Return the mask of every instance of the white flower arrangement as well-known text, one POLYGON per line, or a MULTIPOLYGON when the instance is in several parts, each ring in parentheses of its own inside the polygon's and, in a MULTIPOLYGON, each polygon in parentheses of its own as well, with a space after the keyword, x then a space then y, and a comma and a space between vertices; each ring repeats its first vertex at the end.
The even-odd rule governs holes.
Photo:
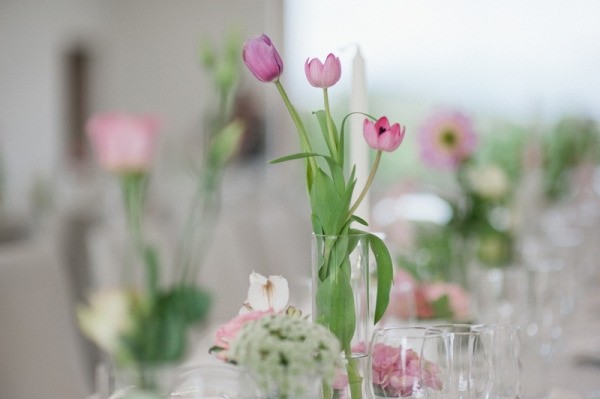
POLYGON ((337 364, 340 358, 341 348, 338 340, 327 328, 301 317, 294 317, 283 314, 271 314, 246 324, 231 344, 230 353, 231 360, 245 367, 254 374, 260 386, 271 393, 283 397, 306 395, 311 382, 323 380, 330 383, 333 379, 337 364))

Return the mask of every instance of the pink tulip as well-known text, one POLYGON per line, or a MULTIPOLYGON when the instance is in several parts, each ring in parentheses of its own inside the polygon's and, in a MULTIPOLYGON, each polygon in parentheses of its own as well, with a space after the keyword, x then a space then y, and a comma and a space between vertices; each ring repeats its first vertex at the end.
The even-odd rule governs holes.
POLYGON ((339 81, 341 74, 341 64, 339 58, 330 53, 327 57, 324 64, 319 59, 315 58, 311 60, 307 59, 305 63, 305 71, 307 79, 312 86, 319 88, 327 88, 332 86, 339 81))
POLYGON ((158 129, 158 120, 151 116, 135 116, 114 113, 97 115, 93 117, 87 122, 86 130, 97 158, 101 166, 111 172, 119 173, 142 172, 149 169, 155 151, 158 129))
POLYGON ((263 34, 245 42, 243 49, 243 60, 245 64, 257 79, 263 82, 271 82, 278 80, 283 71, 283 62, 278 52, 267 35, 263 34))
POLYGON ((379 119, 374 123, 367 119, 364 120, 363 127, 363 134, 369 146, 376 150, 391 152, 398 148, 404 139, 405 131, 405 127, 395 123, 394 125, 390 126, 388 119, 384 116, 379 119))

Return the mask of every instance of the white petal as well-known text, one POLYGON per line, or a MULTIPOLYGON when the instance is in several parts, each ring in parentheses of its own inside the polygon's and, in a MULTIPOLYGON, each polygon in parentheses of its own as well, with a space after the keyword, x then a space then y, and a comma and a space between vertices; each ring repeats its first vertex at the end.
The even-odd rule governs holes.
POLYGON ((277 312, 284 310, 287 306, 289 298, 289 288, 287 280, 281 276, 269 276, 269 280, 271 283, 271 291, 270 304, 272 309, 277 312))
POLYGON ((244 305, 251 307, 253 311, 266 311, 270 309, 270 304, 269 299, 265 293, 265 287, 267 286, 268 282, 267 278, 258 273, 253 272, 250 276, 250 285, 248 291, 247 298, 244 305))

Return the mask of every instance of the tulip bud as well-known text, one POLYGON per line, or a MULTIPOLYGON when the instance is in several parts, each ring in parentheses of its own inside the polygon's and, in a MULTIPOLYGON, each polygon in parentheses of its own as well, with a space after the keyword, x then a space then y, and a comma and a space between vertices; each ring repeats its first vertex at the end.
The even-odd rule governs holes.
POLYGON ((404 139, 405 131, 405 127, 395 123, 394 125, 390 126, 388 119, 384 116, 379 119, 374 123, 367 119, 364 120, 363 127, 363 134, 369 146, 376 150, 390 152, 398 148, 404 139))
POLYGON ((257 79, 263 82, 272 82, 278 80, 283 71, 283 62, 278 52, 267 35, 263 34, 249 40, 244 44, 243 51, 243 60, 245 64, 257 79))
POLYGON ((318 59, 314 58, 311 60, 307 59, 305 63, 305 71, 307 79, 312 86, 320 88, 327 88, 332 86, 339 81, 341 74, 341 64, 339 58, 330 53, 327 57, 324 64, 318 59))

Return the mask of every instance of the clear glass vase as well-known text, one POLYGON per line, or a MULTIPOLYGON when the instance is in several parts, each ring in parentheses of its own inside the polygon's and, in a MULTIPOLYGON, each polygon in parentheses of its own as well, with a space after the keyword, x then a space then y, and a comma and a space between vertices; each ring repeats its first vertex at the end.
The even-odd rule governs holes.
MULTIPOLYGON (((338 391, 344 390, 348 398, 359 399, 363 397, 363 384, 364 368, 372 326, 369 299, 369 234, 329 235, 314 235, 312 241, 312 308, 313 320, 329 328, 341 341, 344 354, 343 362, 346 367, 346 387, 337 386, 338 391)), ((336 397, 335 387, 323 387, 323 398, 336 397)))
POLYGON ((155 364, 136 363, 125 366, 115 366, 111 367, 109 392, 111 392, 110 399, 169 399, 175 377, 178 372, 176 364, 167 363, 163 364, 155 364))

